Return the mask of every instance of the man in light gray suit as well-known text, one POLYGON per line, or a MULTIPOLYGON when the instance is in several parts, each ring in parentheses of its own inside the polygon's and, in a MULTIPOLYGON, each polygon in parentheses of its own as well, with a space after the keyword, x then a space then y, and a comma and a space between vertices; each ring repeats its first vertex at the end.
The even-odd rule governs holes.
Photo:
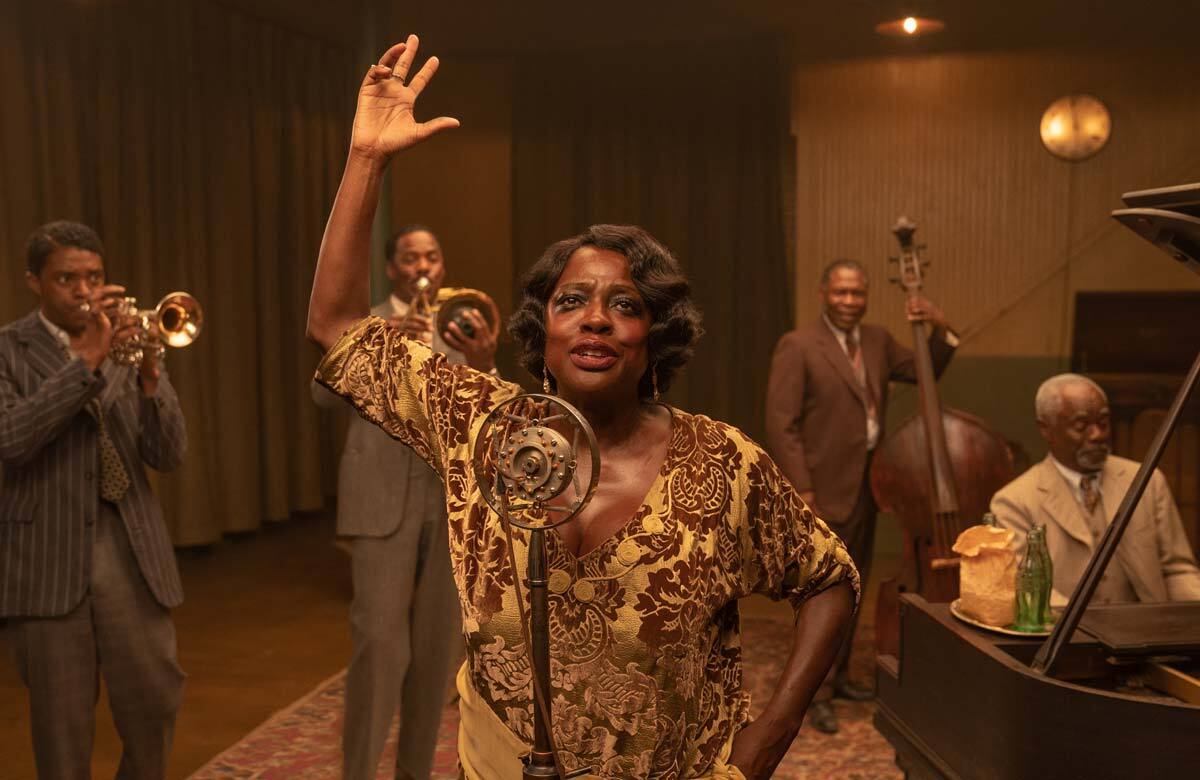
POLYGON ((124 747, 117 778, 163 778, 185 676, 177 663, 174 629, 169 610, 182 602, 182 590, 171 543, 143 464, 165 472, 179 465, 187 445, 185 426, 176 395, 153 353, 135 367, 117 365, 107 358, 113 340, 127 338, 135 332, 132 323, 110 322, 104 312, 124 288, 106 284, 101 241, 91 229, 76 223, 54 221, 36 230, 27 243, 27 283, 39 300, 39 309, 0 330, 0 463, 4 464, 0 499, 0 619, 20 677, 29 690, 35 758, 40 778, 89 778, 99 674, 104 676, 115 723, 124 747))
MULTIPOLYGON (((399 709, 400 723, 395 774, 402 780, 422 780, 430 775, 451 664, 460 657, 460 611, 449 559, 447 520, 443 487, 437 475, 409 449, 353 414, 339 469, 337 533, 351 539, 354 594, 350 618, 354 650, 347 677, 343 742, 345 779, 374 780, 390 723, 399 709)), ((475 328, 470 338, 452 323, 450 333, 434 333, 431 320, 413 312, 421 278, 428 280, 427 299, 433 301, 446 272, 440 245, 434 234, 422 225, 403 228, 388 242, 386 271, 392 284, 392 296, 371 311, 457 362, 494 373, 495 338, 476 311, 467 313, 475 328)), ((313 382, 313 398, 321 407, 351 410, 341 398, 313 382)))
MULTIPOLYGON (((1061 605, 1071 596, 1141 464, 1110 454, 1110 427, 1108 401, 1102 389, 1088 378, 1075 374, 1062 374, 1046 380, 1038 390, 1035 402, 1038 427, 1049 448, 1048 456, 995 494, 990 507, 1000 525, 1017 531, 1017 552, 1023 554, 1026 534, 1034 524, 1046 525, 1046 540, 1053 563, 1052 604, 1061 605)), ((1163 473, 1155 471, 1097 588, 1091 603, 1200 601, 1200 572, 1163 473)))

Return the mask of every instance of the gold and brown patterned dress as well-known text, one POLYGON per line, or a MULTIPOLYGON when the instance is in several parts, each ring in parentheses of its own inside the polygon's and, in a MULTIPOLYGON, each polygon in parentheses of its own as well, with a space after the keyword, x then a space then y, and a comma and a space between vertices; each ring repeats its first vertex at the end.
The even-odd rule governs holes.
MULTIPOLYGON (((807 508, 770 458, 737 428, 672 408, 672 433, 667 456, 640 509, 611 538, 578 559, 564 547, 556 532, 548 532, 554 737, 567 771, 590 766, 594 777, 676 779, 741 775, 720 772, 733 735, 748 719, 748 696, 742 689, 738 599, 756 592, 789 601, 797 608, 810 597, 845 579, 858 591, 858 574, 839 539, 807 508)), ((472 438, 491 408, 521 392, 518 386, 455 364, 372 317, 350 329, 322 360, 316 379, 351 402, 363 416, 418 452, 446 482, 451 558, 460 598, 468 656, 460 679, 469 680, 471 701, 478 701, 526 745, 532 741, 532 704, 529 673, 502 523, 482 499, 469 465, 472 438)), ((526 534, 514 529, 518 575, 524 580, 526 534)))

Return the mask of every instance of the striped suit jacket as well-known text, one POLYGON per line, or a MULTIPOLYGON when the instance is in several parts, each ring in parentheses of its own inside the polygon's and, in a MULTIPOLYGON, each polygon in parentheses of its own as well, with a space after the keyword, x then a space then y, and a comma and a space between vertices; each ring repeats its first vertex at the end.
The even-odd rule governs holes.
POLYGON ((85 407, 93 397, 99 397, 108 429, 132 482, 118 507, 139 567, 156 600, 168 609, 182 602, 182 588, 172 547, 159 504, 150 487, 143 463, 163 472, 178 466, 186 449, 186 428, 177 397, 164 372, 153 400, 142 396, 134 369, 105 361, 98 377, 79 358, 71 359, 34 312, 0 330, 0 555, 0 617, 65 615, 81 601, 90 581, 92 534, 99 510, 99 451, 97 422, 85 407))

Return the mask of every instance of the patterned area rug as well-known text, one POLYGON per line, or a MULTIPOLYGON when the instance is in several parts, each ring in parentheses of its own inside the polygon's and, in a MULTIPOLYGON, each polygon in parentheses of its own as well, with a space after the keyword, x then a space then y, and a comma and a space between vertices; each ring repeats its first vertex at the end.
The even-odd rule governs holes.
MULTIPOLYGON (((340 741, 345 675, 344 671, 320 684, 316 689, 274 716, 192 775, 190 780, 329 780, 340 776, 340 741)), ((894 763, 893 750, 872 726, 873 704, 838 700, 834 702, 842 725, 839 733, 830 737, 805 726, 774 776, 780 780, 843 778, 847 780, 896 780, 903 776, 894 763)), ((786 661, 791 647, 791 624, 760 617, 743 617, 743 642, 746 685, 753 698, 755 715, 765 702, 786 661)), ((458 722, 457 704, 444 710, 433 780, 454 780, 457 776, 456 746, 458 722)), ((860 681, 873 678, 870 627, 862 627, 856 640, 851 675, 860 681)), ((377 780, 391 780, 395 746, 394 729, 377 780)))

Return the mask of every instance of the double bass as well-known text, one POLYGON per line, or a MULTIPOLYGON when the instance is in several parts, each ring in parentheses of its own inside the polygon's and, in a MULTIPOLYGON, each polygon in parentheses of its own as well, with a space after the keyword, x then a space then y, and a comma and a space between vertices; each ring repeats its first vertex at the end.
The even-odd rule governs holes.
MULTIPOLYGON (((977 522, 988 509, 992 495, 1013 478, 1012 456, 1004 439, 977 417, 940 404, 925 322, 913 322, 914 365, 919 397, 919 412, 905 421, 878 449, 870 465, 870 483, 876 502, 882 510, 899 518, 903 540, 902 570, 897 577, 881 583, 876 610, 876 647, 881 656, 898 654, 900 593, 916 593, 929 602, 950 602, 958 596, 957 572, 951 547, 962 529, 977 522)), ((894 280, 911 299, 920 295, 925 265, 913 240, 917 226, 902 216, 892 230, 899 242, 898 272, 894 280)))

